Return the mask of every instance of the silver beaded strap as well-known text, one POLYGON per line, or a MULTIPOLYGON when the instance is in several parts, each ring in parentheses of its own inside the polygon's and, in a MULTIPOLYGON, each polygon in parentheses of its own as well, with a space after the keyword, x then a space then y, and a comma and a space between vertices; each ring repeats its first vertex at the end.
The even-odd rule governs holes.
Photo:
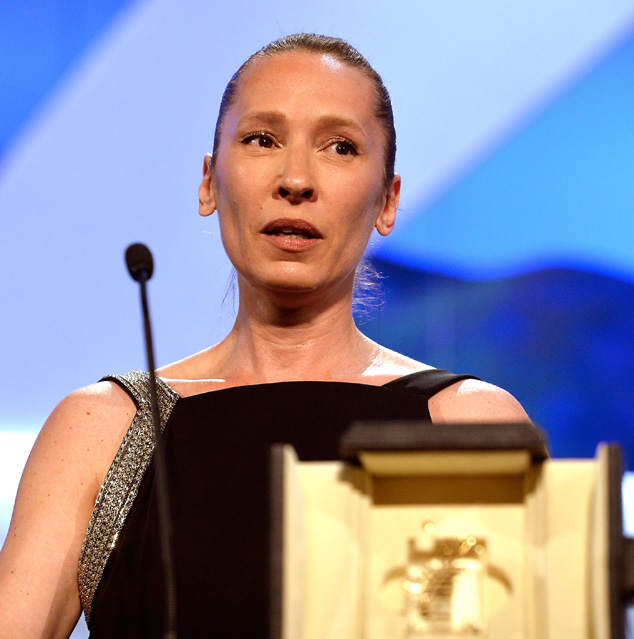
MULTIPOLYGON (((155 444, 152 419, 149 374, 141 371, 134 371, 122 376, 114 375, 103 378, 117 381, 131 394, 137 406, 137 411, 102 484, 96 501, 82 546, 78 567, 78 579, 80 599, 86 622, 90 621, 93 597, 100 582, 105 567, 136 497, 141 481, 151 461, 155 444)), ((180 395, 163 381, 157 378, 158 401, 161 415, 161 427, 163 430, 180 395)))

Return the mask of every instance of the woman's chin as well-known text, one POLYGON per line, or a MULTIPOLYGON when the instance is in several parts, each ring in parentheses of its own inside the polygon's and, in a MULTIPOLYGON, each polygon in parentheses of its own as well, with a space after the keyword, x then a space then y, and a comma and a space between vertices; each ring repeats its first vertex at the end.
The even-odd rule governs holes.
POLYGON ((351 297, 354 279, 354 268, 345 269, 345 273, 338 273, 331 269, 327 269, 322 265, 288 261, 265 264, 260 264, 258 269, 239 269, 238 274, 240 295, 251 295, 268 297, 272 301, 294 306, 329 300, 347 295, 351 297))
POLYGON ((259 297, 263 296, 275 305, 291 309, 316 304, 331 302, 334 297, 352 296, 352 282, 348 285, 341 280, 334 281, 324 281, 323 278, 309 277, 305 274, 294 273, 276 277, 262 277, 255 279, 245 279, 246 287, 240 287, 241 296, 249 291, 259 297))
POLYGON ((311 296, 318 295, 321 288, 318 283, 301 278, 272 280, 265 283, 261 292, 284 299, 288 297, 288 301, 296 300, 299 305, 306 303, 306 299, 311 296))

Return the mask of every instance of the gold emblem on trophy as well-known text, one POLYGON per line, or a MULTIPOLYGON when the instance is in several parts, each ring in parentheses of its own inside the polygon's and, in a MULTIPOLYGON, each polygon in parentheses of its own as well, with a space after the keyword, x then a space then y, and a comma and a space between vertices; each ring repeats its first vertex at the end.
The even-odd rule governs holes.
POLYGON ((405 594, 405 611, 407 622, 407 637, 424 639, 477 638, 482 636, 483 620, 483 583, 486 570, 486 541, 475 536, 466 534, 455 537, 435 536, 435 523, 428 521, 423 524, 422 533, 408 540, 408 558, 401 586, 405 594))

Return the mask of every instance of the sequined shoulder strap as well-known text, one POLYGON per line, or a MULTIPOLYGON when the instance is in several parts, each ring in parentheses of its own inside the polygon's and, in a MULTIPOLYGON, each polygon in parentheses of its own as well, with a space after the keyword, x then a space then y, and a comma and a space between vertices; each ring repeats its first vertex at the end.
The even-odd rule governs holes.
MULTIPOLYGON (((152 420, 149 375, 138 370, 122 376, 114 375, 106 377, 101 381, 113 381, 119 384, 133 399, 137 407, 136 413, 105 478, 98 495, 82 546, 78 568, 78 580, 81 604, 87 624, 90 620, 93 598, 102 576, 106 564, 115 546, 119 534, 136 497, 142 478, 151 461, 155 443, 152 420)), ((161 426, 163 430, 179 395, 161 380, 157 378, 158 400, 161 416, 161 426)))

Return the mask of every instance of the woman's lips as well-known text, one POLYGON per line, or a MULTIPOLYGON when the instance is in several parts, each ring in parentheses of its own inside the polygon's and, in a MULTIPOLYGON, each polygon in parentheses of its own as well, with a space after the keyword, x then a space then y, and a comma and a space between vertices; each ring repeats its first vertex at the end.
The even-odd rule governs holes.
POLYGON ((300 219, 282 218, 273 221, 267 224, 262 230, 262 232, 270 243, 280 249, 293 252, 298 252, 309 249, 317 243, 323 238, 322 234, 315 226, 304 220, 300 219))

